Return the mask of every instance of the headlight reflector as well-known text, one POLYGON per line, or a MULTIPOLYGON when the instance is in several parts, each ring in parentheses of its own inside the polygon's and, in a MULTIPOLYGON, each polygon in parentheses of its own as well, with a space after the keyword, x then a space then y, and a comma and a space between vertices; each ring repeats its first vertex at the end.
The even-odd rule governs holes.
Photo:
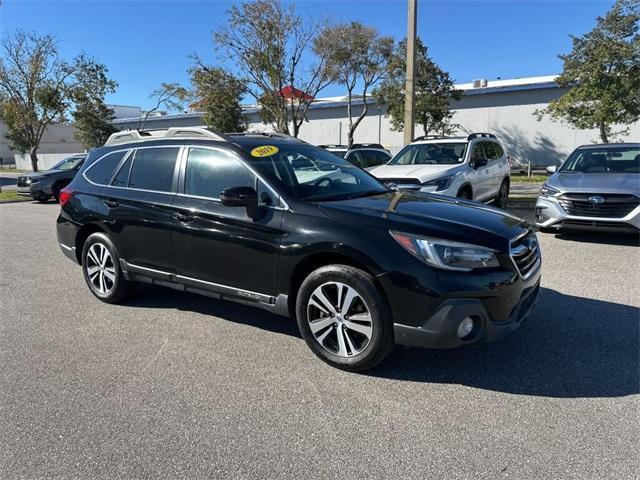
POLYGON ((455 175, 451 175, 443 177, 434 180, 428 181, 423 183, 423 186, 436 186, 436 191, 446 190, 452 183, 455 175))
POLYGON ((468 271, 478 268, 488 268, 500 266, 494 251, 488 248, 469 244, 448 241, 393 231, 390 231, 391 236, 406 250, 420 260, 434 267, 447 270, 468 271))
POLYGON ((560 193, 560 191, 556 189, 549 186, 545 183, 546 184, 543 184, 540 190, 540 196, 545 197, 551 197, 555 196, 560 193))

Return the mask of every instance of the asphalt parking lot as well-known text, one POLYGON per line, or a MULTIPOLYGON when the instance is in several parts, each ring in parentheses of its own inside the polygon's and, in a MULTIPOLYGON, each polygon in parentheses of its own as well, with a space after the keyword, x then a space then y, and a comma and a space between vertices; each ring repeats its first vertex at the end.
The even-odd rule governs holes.
POLYGON ((638 478, 640 439, 640 273, 640 249, 635 238, 596 236, 540 236, 544 259, 543 290, 538 307, 518 332, 493 344, 456 351, 432 351, 398 348, 387 362, 367 375, 340 372, 317 360, 299 337, 294 322, 251 308, 160 288, 145 287, 125 305, 100 304, 86 289, 80 270, 60 253, 55 234, 56 204, 21 203, 0 207, 0 478, 477 478, 638 478))

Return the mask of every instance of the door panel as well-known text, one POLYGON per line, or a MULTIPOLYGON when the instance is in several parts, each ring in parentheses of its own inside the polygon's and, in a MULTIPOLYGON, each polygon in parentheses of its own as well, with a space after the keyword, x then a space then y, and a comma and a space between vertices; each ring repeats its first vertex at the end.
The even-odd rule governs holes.
POLYGON ((250 170, 230 153, 214 149, 192 148, 185 159, 182 176, 184 183, 174 203, 174 226, 173 241, 178 275, 244 290, 271 295, 275 295, 278 260, 278 251, 282 234, 283 211, 278 206, 278 200, 273 196, 267 199, 268 191, 250 170), (226 188, 249 185, 256 188, 264 205, 252 219, 245 207, 229 207, 222 205, 219 199, 220 192, 226 188), (212 198, 205 198, 207 194, 212 198))
MULTIPOLYGON (((490 193, 490 167, 488 165, 480 168, 472 168, 474 197, 474 200, 479 201, 483 201, 487 199, 490 193)), ((476 142, 472 147, 472 153, 471 160, 472 162, 478 159, 487 159, 483 144, 485 142, 476 142)))
POLYGON ((167 271, 173 271, 175 267, 172 238, 173 218, 172 206, 177 180, 177 159, 181 147, 144 147, 136 150, 126 159, 109 187, 104 188, 102 196, 98 199, 99 205, 106 217, 106 222, 121 257, 128 262, 137 265, 167 271))

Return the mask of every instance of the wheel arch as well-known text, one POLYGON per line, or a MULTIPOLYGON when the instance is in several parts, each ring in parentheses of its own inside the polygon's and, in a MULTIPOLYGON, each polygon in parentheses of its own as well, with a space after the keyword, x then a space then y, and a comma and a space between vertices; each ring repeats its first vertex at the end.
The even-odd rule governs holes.
POLYGON ((458 189, 457 195, 458 194, 463 190, 467 190, 470 192, 472 200, 473 198, 473 192, 474 192, 472 184, 468 181, 465 181, 458 189))
POLYGON ((82 226, 78 231, 76 235, 75 244, 75 253, 79 264, 82 265, 82 253, 84 245, 88 237, 94 233, 106 233, 105 229, 104 229, 95 223, 89 223, 82 226))
POLYGON ((348 249, 349 250, 321 250, 312 252, 302 258, 293 268, 289 277, 289 282, 286 287, 288 296, 288 306, 290 315, 295 316, 295 304, 300 287, 306 277, 315 270, 321 267, 334 264, 351 266, 357 268, 369 274, 373 277, 376 286, 388 301, 386 293, 379 282, 376 277, 384 271, 372 260, 367 256, 356 250, 348 249))

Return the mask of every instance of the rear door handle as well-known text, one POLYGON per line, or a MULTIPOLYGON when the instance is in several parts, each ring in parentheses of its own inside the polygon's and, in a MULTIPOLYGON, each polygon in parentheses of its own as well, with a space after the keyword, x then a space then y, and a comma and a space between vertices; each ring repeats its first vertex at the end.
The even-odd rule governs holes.
POLYGON ((104 203, 107 207, 111 208, 115 208, 119 206, 119 204, 117 201, 113 200, 105 200, 104 203))
POLYGON ((174 217, 177 220, 184 223, 190 222, 194 220, 194 216, 192 214, 180 213, 176 213, 174 217))

